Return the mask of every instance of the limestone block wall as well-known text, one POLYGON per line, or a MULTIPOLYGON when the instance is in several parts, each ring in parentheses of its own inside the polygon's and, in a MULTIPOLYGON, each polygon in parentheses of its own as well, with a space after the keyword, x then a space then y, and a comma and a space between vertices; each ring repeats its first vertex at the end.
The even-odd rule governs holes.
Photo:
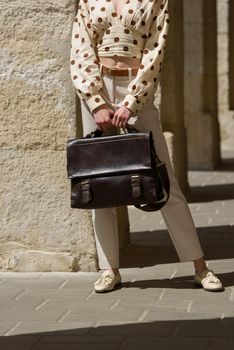
POLYGON ((184 75, 184 92, 185 102, 184 106, 185 116, 185 122, 187 133, 188 155, 188 165, 189 169, 215 169, 220 163, 220 151, 219 146, 220 140, 217 107, 217 43, 216 0, 184 0, 184 52, 185 56, 184 75))
POLYGON ((69 69, 69 57, 71 28, 75 12, 75 2, 70 0, 1 0, 0 6, 1 16, 1 58, 0 62, 1 78, 1 96, 0 107, 1 111, 0 148, 1 179, 0 184, 0 269, 18 271, 59 271, 96 270, 96 252, 92 229, 90 212, 70 208, 70 185, 66 171, 66 143, 68 138, 74 136, 75 125, 75 94, 71 83, 69 69))
POLYGON ((162 102, 161 100, 162 122, 163 130, 171 133, 173 137, 171 138, 172 146, 172 156, 171 156, 175 174, 176 177, 184 194, 189 194, 189 189, 187 175, 187 151, 186 130, 184 124, 184 78, 183 74, 184 64, 184 47, 183 24, 184 11, 183 10, 183 0, 170 0, 169 4, 170 22, 170 28, 169 30, 162 75, 162 102))
POLYGON ((234 111, 234 2, 230 0, 229 0, 228 7, 229 16, 228 14, 229 26, 229 73, 229 97, 229 101, 230 109, 234 111))
POLYGON ((233 77, 233 63, 232 50, 233 52, 232 36, 229 36, 229 30, 231 30, 233 25, 233 16, 231 16, 231 12, 233 7, 233 0, 218 0, 217 4, 218 24, 218 79, 219 83, 218 85, 219 117, 221 132, 221 144, 223 150, 232 148, 233 150, 234 144, 234 111, 229 109, 230 107, 229 94, 232 90, 233 79, 229 80, 229 72, 233 77), (230 46, 230 52, 229 49, 229 44, 230 46))

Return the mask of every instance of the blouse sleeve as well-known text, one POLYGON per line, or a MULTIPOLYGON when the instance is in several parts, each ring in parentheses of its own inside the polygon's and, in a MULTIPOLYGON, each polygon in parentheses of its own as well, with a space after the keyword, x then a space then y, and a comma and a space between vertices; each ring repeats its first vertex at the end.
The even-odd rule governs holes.
POLYGON ((86 101, 91 113, 93 112, 95 108, 106 103, 100 93, 103 86, 97 58, 95 50, 95 45, 89 19, 89 13, 86 6, 82 0, 80 0, 77 13, 73 24, 70 57, 70 72, 73 85, 78 96, 82 99, 86 101))
POLYGON ((141 110, 143 106, 151 95, 155 92, 158 84, 159 76, 161 71, 165 48, 169 25, 168 0, 158 0, 155 6, 153 17, 149 32, 146 40, 140 65, 137 74, 128 86, 128 93, 121 103, 135 113, 141 110))

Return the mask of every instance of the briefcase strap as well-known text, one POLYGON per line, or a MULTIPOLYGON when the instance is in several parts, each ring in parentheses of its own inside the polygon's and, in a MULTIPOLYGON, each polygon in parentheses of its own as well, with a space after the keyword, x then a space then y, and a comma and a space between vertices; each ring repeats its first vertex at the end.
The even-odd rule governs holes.
POLYGON ((160 210, 166 203, 168 201, 170 193, 170 183, 166 167, 165 163, 162 163, 158 168, 159 175, 164 189, 165 189, 166 193, 166 197, 165 200, 159 203, 155 203, 143 205, 133 205, 137 208, 148 212, 160 210))

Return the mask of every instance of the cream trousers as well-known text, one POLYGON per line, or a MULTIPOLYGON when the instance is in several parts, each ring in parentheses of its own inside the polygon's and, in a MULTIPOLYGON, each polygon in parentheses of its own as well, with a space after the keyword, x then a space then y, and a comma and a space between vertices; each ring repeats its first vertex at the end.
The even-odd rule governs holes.
MULTIPOLYGON (((170 196, 168 201, 160 211, 167 227, 170 236, 181 262, 190 261, 200 258, 204 255, 191 214, 189 207, 185 198, 174 175, 172 166, 170 160, 167 145, 161 127, 159 115, 159 111, 154 104, 154 96, 152 95, 145 104, 140 112, 135 116, 129 119, 129 124, 133 125, 139 132, 146 132, 151 130, 153 133, 156 151, 160 159, 166 163, 168 173, 170 181, 170 196)), ((100 270, 119 267, 119 249, 118 230, 116 208, 95 209, 92 210, 92 217, 97 251, 100 270)), ((121 106, 121 102, 127 93, 127 86, 132 80, 131 68, 128 69, 128 76, 114 76, 104 75, 102 72, 102 64, 100 70, 101 70, 103 81, 102 95, 107 102, 107 105, 115 111, 121 106)), ((96 129, 96 124, 94 119, 89 110, 85 101, 81 100, 81 108, 83 127, 83 136, 96 129)), ((104 131, 103 135, 110 135, 116 133, 117 128, 113 126, 114 127, 104 131)))

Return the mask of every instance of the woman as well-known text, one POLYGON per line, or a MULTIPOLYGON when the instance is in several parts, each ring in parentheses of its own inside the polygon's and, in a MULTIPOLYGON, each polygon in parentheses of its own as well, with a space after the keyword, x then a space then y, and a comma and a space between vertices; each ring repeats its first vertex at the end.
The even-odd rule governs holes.
MULTIPOLYGON (((141 132, 152 130, 156 148, 159 158, 166 163, 171 187, 170 198, 161 211, 176 250, 181 261, 193 261, 195 270, 194 283, 209 291, 216 291, 224 289, 221 282, 212 270, 208 269, 205 262, 203 253, 189 208, 185 198, 174 175, 160 121, 158 109, 154 106, 154 96, 158 82, 163 60, 169 25, 168 0, 80 0, 76 17, 73 26, 70 68, 72 81, 77 94, 80 98, 83 124, 83 130, 84 136, 97 128, 104 130, 103 135, 109 135, 117 133, 117 129, 125 127, 127 122, 141 132)), ((119 247, 116 208, 92 209, 92 215, 100 270, 104 270, 101 277, 94 283, 95 292, 104 292, 113 290, 121 281, 119 270, 119 247)))

